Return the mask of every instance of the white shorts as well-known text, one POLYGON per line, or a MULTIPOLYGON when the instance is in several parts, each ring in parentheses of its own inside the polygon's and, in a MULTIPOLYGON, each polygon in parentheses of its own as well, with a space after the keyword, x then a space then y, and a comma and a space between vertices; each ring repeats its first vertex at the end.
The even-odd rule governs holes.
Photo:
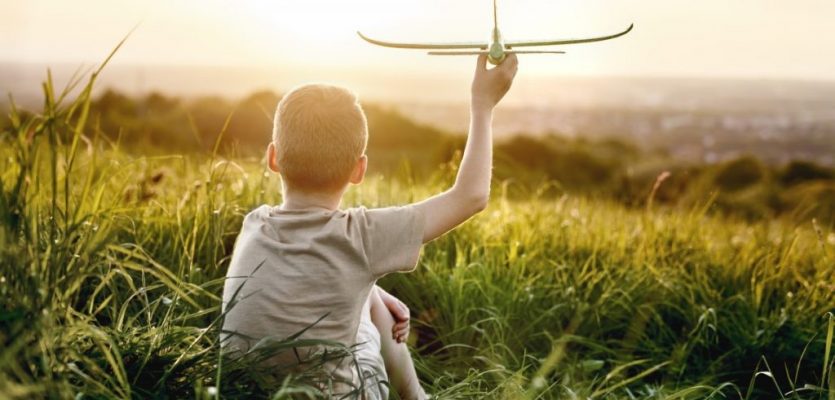
POLYGON ((389 391, 388 380, 383 359, 381 353, 381 344, 379 331, 373 323, 370 314, 370 304, 368 299, 362 311, 357 333, 357 349, 356 354, 359 370, 362 374, 361 378, 365 389, 365 399, 372 400, 383 400, 388 399, 389 391))

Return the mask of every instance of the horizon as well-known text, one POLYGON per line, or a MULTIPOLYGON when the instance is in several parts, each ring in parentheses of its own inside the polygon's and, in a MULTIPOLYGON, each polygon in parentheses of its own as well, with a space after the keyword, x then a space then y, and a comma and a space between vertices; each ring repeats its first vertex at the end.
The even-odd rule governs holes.
MULTIPOLYGON (((408 82, 402 82, 402 76, 388 72, 372 72, 357 68, 329 71, 323 69, 258 66, 214 66, 116 63, 107 66, 97 80, 96 91, 113 90, 132 96, 142 96, 152 93, 160 93, 170 97, 191 98, 214 96, 235 100, 263 90, 282 93, 299 84, 319 81, 343 85, 357 92, 361 99, 376 103, 408 103, 445 104, 467 102, 469 81, 454 76, 439 76, 429 73, 416 73, 409 76, 408 82), (431 93, 419 89, 433 84, 438 87, 431 93), (404 92, 404 88, 414 89, 404 92)), ((783 97, 788 93, 827 99, 835 95, 835 80, 785 79, 781 78, 761 79, 752 78, 679 76, 590 75, 563 75, 546 77, 518 77, 515 91, 508 94, 507 104, 517 107, 536 105, 575 107, 597 107, 601 101, 611 106, 631 104, 640 108, 654 105, 640 100, 634 104, 636 96, 650 98, 672 89, 689 88, 695 97, 726 95, 743 89, 757 91, 751 98, 792 101, 798 99, 783 97), (553 95, 533 92, 543 85, 556 88, 560 84, 567 84, 566 91, 553 95), (641 87, 630 87, 631 95, 624 94, 625 87, 646 84, 645 93, 639 93, 641 87), (595 93, 584 92, 591 87, 595 93)), ((62 88, 75 72, 89 73, 96 65, 66 62, 53 63, 0 61, 0 90, 25 104, 41 97, 41 84, 51 72, 56 88, 62 88)), ((5 95, 0 103, 7 102, 5 95)))

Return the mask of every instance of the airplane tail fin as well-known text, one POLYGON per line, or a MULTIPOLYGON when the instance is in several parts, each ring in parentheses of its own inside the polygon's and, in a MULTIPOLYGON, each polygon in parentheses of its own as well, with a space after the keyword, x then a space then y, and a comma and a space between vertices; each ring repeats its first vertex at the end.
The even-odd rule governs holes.
POLYGON ((497 13, 497 0, 493 0, 493 8, 494 30, 498 30, 497 13))

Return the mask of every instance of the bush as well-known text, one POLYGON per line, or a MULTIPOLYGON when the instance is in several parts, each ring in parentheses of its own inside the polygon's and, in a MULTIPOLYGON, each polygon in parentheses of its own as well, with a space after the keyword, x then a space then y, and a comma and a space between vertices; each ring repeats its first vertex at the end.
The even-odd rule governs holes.
POLYGON ((506 169, 515 175, 509 176, 498 175, 499 178, 516 178, 520 176, 537 177, 557 182, 564 188, 584 192, 598 192, 610 190, 613 177, 619 172, 623 160, 599 157, 594 151, 598 144, 581 141, 571 141, 555 136, 549 136, 541 139, 529 136, 519 135, 496 145, 496 153, 506 169), (526 174, 515 174, 523 170, 526 174))
POLYGON ((746 188, 763 180, 766 175, 766 168, 760 160, 750 156, 745 156, 725 163, 719 166, 714 179, 715 183, 721 190, 734 191, 746 188))
POLYGON ((789 163, 780 173, 780 180, 783 185, 789 186, 805 182, 817 180, 832 180, 835 176, 835 170, 818 165, 812 161, 796 160, 789 163))

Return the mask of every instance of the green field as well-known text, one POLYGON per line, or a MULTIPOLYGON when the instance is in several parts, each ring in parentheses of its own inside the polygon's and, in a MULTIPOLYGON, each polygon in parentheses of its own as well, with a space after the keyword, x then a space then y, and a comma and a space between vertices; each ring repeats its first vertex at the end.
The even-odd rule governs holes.
MULTIPOLYGON (((714 196, 709 192, 689 207, 642 206, 632 207, 595 195, 547 195, 549 187, 522 188, 510 180, 496 180, 489 208, 459 229, 426 246, 416 273, 386 277, 381 284, 411 306, 415 329, 411 336, 417 368, 428 390, 439 398, 651 398, 655 399, 748 398, 832 399, 835 394, 832 341, 835 321, 835 234, 828 225, 767 218, 754 221, 713 214, 714 196)), ((315 397, 316 370, 270 386, 245 363, 224 359, 219 351, 220 296, 229 256, 243 216, 259 204, 280 202, 279 184, 256 157, 225 158, 217 155, 141 156, 100 135, 89 109, 90 85, 76 98, 59 100, 48 82, 44 109, 37 114, 13 114, 2 134, 0 212, 0 398, 188 398, 315 397)), ((382 206, 413 201, 444 189, 454 178, 454 162, 417 182, 407 171, 396 177, 375 177, 350 190, 344 205, 382 206)))

